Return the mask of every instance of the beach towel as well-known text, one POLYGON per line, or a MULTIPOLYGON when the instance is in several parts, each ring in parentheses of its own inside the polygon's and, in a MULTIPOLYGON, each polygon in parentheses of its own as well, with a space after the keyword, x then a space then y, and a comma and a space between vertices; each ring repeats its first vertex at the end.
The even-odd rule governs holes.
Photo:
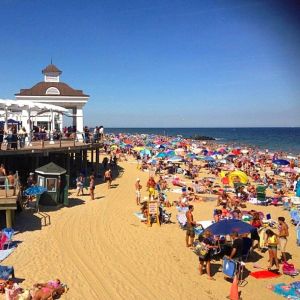
POLYGON ((0 262, 1 262, 6 258, 13 252, 15 248, 9 248, 11 249, 1 250, 0 251, 0 262))
POLYGON ((176 188, 178 189, 171 189, 171 192, 175 193, 180 194, 182 193, 182 189, 180 188, 176 188))
POLYGON ((188 211, 188 207, 184 207, 176 206, 177 211, 180 212, 186 213, 188 211))
POLYGON ((250 274, 251 276, 257 279, 276 278, 280 276, 280 274, 278 274, 278 273, 266 270, 262 270, 260 271, 251 272, 250 274))
POLYGON ((0 278, 4 280, 8 280, 11 274, 13 277, 14 273, 14 268, 11 266, 0 266, 0 278))
POLYGON ((146 218, 145 218, 143 214, 140 212, 135 212, 134 215, 139 219, 142 221, 146 221, 148 219, 146 218))
POLYGON ((295 288, 291 287, 291 286, 284 283, 279 283, 274 286, 273 290, 276 294, 281 295, 287 298, 288 296, 289 298, 290 299, 299 299, 299 295, 296 290, 295 288))
POLYGON ((177 220, 181 228, 184 228, 187 222, 187 218, 185 214, 184 213, 182 214, 178 214, 177 216, 177 220))

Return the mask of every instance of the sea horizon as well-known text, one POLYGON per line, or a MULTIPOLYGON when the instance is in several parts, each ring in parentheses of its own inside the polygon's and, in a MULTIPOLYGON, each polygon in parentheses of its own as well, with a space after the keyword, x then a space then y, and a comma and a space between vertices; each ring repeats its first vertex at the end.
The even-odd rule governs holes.
POLYGON ((292 155, 300 155, 300 127, 296 127, 111 127, 105 128, 105 132, 112 133, 145 134, 153 134, 171 136, 181 135, 185 138, 192 138, 196 136, 205 136, 214 138, 217 142, 233 144, 237 146, 248 146, 257 147, 263 150, 267 149, 273 151, 283 151, 292 155))

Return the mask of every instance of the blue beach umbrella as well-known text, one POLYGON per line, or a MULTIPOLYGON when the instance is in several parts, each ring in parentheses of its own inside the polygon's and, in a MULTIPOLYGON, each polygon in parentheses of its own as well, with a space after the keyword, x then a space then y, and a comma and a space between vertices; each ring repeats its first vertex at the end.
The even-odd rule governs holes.
POLYGON ((196 158, 197 156, 197 155, 193 153, 189 153, 185 156, 188 158, 196 158))
POLYGON ((211 162, 216 160, 214 158, 210 156, 207 156, 202 159, 206 161, 211 161, 211 162))
POLYGON ((214 235, 228 235, 232 233, 233 232, 237 232, 240 234, 249 233, 252 229, 253 231, 254 227, 242 221, 235 219, 225 219, 227 220, 222 220, 213 224, 206 228, 206 230, 210 231, 214 235))
POLYGON ((176 156, 175 155, 175 151, 173 150, 169 150, 171 151, 167 151, 166 153, 168 157, 176 156))
POLYGON ((277 165, 284 166, 285 165, 289 165, 290 164, 289 161, 281 159, 276 159, 278 160, 274 160, 273 163, 277 165))
POLYGON ((150 155, 151 154, 150 150, 146 149, 144 149, 140 151, 140 155, 144 156, 145 155, 150 155))
POLYGON ((158 158, 164 158, 168 155, 166 153, 162 152, 158 154, 155 156, 158 158))
POLYGON ((47 191, 48 190, 44 187, 38 186, 32 186, 28 188, 25 191, 25 195, 30 196, 40 195, 47 191))

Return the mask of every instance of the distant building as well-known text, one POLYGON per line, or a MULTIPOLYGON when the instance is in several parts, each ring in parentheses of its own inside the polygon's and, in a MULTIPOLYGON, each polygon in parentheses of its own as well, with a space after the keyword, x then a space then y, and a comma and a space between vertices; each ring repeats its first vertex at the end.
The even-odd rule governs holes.
MULTIPOLYGON (((42 70, 42 74, 44 75, 44 81, 40 82, 28 89, 21 89, 19 93, 15 94, 15 98, 18 100, 26 100, 35 102, 51 104, 63 107, 71 110, 71 114, 73 117, 73 126, 76 126, 77 131, 82 132, 84 124, 83 108, 89 99, 89 95, 83 93, 83 91, 74 89, 67 84, 60 81, 60 75, 63 73, 52 63, 42 70)), ((31 121, 35 126, 44 126, 48 129, 50 129, 51 119, 51 113, 47 112, 34 117, 31 121)), ((64 126, 62 114, 54 113, 54 119, 55 128, 62 130, 64 126)), ((22 111, 22 121, 24 125, 28 122, 28 111, 22 111)))

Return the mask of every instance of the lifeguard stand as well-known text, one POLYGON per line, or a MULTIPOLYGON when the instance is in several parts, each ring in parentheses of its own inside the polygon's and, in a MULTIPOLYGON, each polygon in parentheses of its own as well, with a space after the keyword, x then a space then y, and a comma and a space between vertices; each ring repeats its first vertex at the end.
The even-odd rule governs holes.
POLYGON ((68 197, 69 175, 66 174, 66 170, 52 162, 49 163, 35 170, 35 172, 37 175, 37 182, 38 186, 46 187, 47 191, 41 195, 40 194, 39 204, 44 205, 54 205, 52 206, 63 204, 67 206, 69 205, 68 197))

